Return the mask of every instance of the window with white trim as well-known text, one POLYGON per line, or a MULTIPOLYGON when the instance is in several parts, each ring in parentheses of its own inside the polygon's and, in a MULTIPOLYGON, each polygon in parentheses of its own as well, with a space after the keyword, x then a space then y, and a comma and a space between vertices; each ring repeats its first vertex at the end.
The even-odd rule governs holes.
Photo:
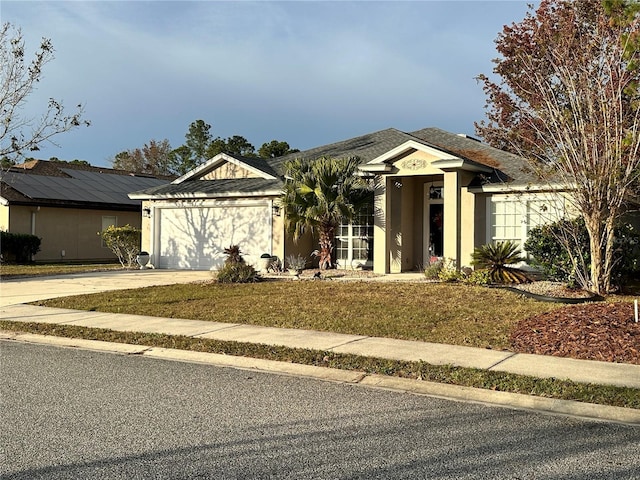
POLYGON ((510 240, 522 246, 526 241, 530 230, 540 225, 557 221, 566 215, 564 200, 558 195, 552 196, 546 194, 542 196, 530 195, 494 195, 489 200, 489 242, 496 242, 510 240))
POLYGON ((373 206, 371 206, 354 219, 353 223, 340 225, 336 234, 337 260, 338 266, 345 268, 371 266, 373 261, 373 225, 374 221, 373 212, 373 206))

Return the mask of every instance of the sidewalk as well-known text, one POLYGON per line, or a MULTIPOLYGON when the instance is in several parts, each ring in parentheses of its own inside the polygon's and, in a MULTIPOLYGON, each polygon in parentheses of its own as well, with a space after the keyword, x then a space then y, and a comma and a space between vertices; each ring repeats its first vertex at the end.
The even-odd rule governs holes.
MULTIPOLYGON (((406 361, 421 361, 436 365, 451 365, 549 378, 569 379, 577 382, 640 388, 640 365, 623 364, 524 354, 469 347, 335 333, 180 319, 163 318, 40 307, 21 303, 42 298, 142 286, 203 280, 207 272, 166 272, 149 275, 145 272, 130 272, 120 275, 109 274, 68 276, 41 280, 33 279, 3 282, 1 289, 0 319, 13 321, 61 324, 110 329, 117 331, 131 331, 263 344, 328 351, 406 361)), ((640 424, 640 412, 632 411, 640 424)))

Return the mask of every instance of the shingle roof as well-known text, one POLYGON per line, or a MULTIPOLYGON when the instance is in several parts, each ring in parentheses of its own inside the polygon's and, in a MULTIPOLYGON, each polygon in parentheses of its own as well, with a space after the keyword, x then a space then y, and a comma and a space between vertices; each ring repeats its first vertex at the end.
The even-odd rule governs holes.
POLYGON ((187 198, 200 195, 205 195, 209 197, 237 195, 246 196, 263 194, 278 194, 282 190, 283 182, 277 179, 273 180, 258 178, 242 178, 237 179, 197 180, 186 181, 178 184, 166 184, 131 193, 132 198, 166 197, 171 198, 183 196, 187 198))
POLYGON ((362 163, 368 162, 401 144, 411 139, 411 136, 394 128, 390 128, 349 139, 299 152, 293 153, 285 156, 267 160, 276 172, 281 175, 284 173, 283 164, 288 160, 296 158, 313 159, 323 156, 339 157, 354 156, 359 157, 362 163))
POLYGON ((304 158, 311 159, 323 156, 341 157, 350 156, 358 156, 362 163, 366 163, 378 157, 409 140, 413 140, 458 156, 465 159, 471 160, 495 169, 492 175, 488 179, 485 175, 476 182, 503 182, 508 180, 523 184, 536 181, 537 177, 527 171, 525 160, 518 156, 492 147, 477 140, 435 128, 427 128, 408 133, 403 132, 393 128, 390 128, 350 139, 277 158, 268 160, 275 171, 282 175, 284 162, 294 158, 304 158))
POLYGON ((230 156, 246 164, 267 174, 274 176, 278 176, 278 174, 267 161, 267 159, 256 157, 243 157, 238 155, 228 154, 230 156))
POLYGON ((501 182, 509 180, 517 184, 535 183, 540 180, 527 168, 526 160, 521 157, 493 147, 472 138, 455 134, 436 128, 426 128, 408 134, 425 142, 430 145, 460 157, 470 159, 495 169, 494 174, 489 178, 481 179, 490 183, 501 182))
POLYGON ((16 167, 2 174, 1 196, 11 203, 32 204, 36 203, 63 206, 102 206, 111 208, 138 209, 141 201, 128 198, 128 192, 161 185, 166 182, 167 178, 157 178, 145 175, 141 176, 117 170, 95 167, 86 167, 76 168, 67 164, 38 160, 16 167))
POLYGON ((236 159, 271 175, 277 176, 281 180, 269 180, 254 178, 231 180, 208 180, 190 179, 177 184, 148 189, 134 193, 135 198, 146 198, 158 196, 201 195, 219 195, 225 193, 244 193, 248 194, 270 190, 277 191, 281 190, 285 162, 294 158, 313 159, 323 156, 340 157, 357 156, 362 163, 366 163, 409 141, 414 141, 493 168, 493 173, 479 175, 472 185, 480 185, 485 183, 511 181, 518 183, 536 182, 534 176, 527 173, 525 161, 520 157, 491 147, 474 139, 447 132, 437 128, 428 128, 409 133, 390 128, 357 137, 272 159, 247 158, 231 155, 236 159))

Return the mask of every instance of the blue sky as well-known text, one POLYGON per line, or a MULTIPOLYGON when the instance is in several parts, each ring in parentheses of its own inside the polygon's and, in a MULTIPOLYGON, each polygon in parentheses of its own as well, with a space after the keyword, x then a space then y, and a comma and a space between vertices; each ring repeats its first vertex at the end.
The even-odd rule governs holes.
POLYGON ((44 69, 44 77, 24 112, 34 118, 44 111, 48 97, 60 98, 69 108, 81 102, 93 126, 60 135, 55 140, 60 146, 44 145, 37 158, 81 159, 105 167, 117 152, 141 146, 152 139, 168 139, 173 147, 181 146, 190 123, 200 118, 212 125, 212 136, 242 135, 256 147, 275 138, 302 150, 390 127, 408 131, 434 126, 456 133, 474 134, 474 122, 484 119, 484 93, 473 77, 492 70, 491 60, 497 56, 494 40, 504 25, 520 21, 528 9, 524 1, 357 1, 353 2, 137 1, 0 1, 0 19, 21 27, 31 53, 42 36, 52 39, 57 57, 44 69))

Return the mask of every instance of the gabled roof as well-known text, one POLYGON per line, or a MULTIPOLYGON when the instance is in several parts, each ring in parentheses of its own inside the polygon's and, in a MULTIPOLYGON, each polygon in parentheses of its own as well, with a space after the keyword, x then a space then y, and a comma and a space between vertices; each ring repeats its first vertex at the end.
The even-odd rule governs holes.
POLYGON ((491 183, 502 183, 507 181, 520 185, 539 182, 540 180, 527 166, 526 160, 521 157, 493 147, 469 136, 449 133, 438 128, 427 128, 409 133, 409 135, 443 151, 448 152, 462 159, 467 159, 492 168, 494 172, 489 176, 478 177, 478 182, 491 183))
POLYGON ((135 190, 163 185, 172 177, 160 178, 113 169, 40 160, 34 160, 11 168, 2 174, 0 196, 5 204, 34 205, 45 205, 67 207, 117 209, 136 211, 140 208, 141 201, 129 198, 128 193, 135 190))
MULTIPOLYGON (((476 172, 477 176, 471 186, 479 186, 489 183, 499 183, 510 182, 521 184, 536 182, 536 177, 527 171, 525 160, 515 155, 494 148, 470 137, 453 134, 437 128, 428 128, 409 133, 390 128, 357 137, 272 159, 247 158, 234 155, 220 154, 173 182, 175 188, 169 187, 149 189, 133 193, 130 198, 172 198, 171 196, 193 197, 220 196, 224 193, 231 195, 246 191, 246 195, 263 195, 266 191, 279 192, 283 186, 285 162, 296 158, 315 159, 322 156, 341 157, 358 157, 362 165, 378 160, 383 171, 385 162, 403 149, 410 148, 436 152, 441 159, 440 167, 444 169, 455 168, 476 172), (228 160, 257 174, 262 178, 217 180, 198 180, 219 165, 228 160), (256 190, 251 190, 252 179, 255 183, 256 190)), ((375 167, 369 170, 376 171, 375 167)))
POLYGON ((246 157, 234 154, 220 153, 202 164, 173 181, 172 183, 177 184, 194 179, 200 178, 207 174, 226 162, 241 166, 262 178, 269 179, 274 179, 278 176, 264 158, 246 157))
POLYGON ((403 143, 411 139, 411 136, 394 128, 390 128, 357 137, 318 147, 304 151, 290 154, 285 156, 267 160, 274 170, 283 176, 284 172, 284 163, 288 160, 297 158, 310 159, 318 158, 322 156, 338 157, 348 157, 355 156, 359 158, 362 164, 368 162, 403 143))

